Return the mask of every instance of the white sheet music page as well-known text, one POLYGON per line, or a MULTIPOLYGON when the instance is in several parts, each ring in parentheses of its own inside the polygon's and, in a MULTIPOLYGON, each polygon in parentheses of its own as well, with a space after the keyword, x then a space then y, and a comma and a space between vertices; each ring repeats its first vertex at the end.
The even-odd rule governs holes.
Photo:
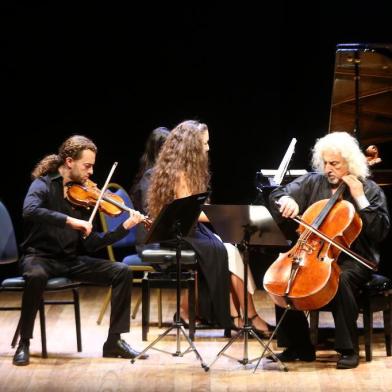
POLYGON ((288 148, 281 162, 277 172, 275 175, 273 180, 276 185, 280 185, 287 170, 290 161, 295 150, 295 145, 298 139, 294 138, 293 137, 288 148))

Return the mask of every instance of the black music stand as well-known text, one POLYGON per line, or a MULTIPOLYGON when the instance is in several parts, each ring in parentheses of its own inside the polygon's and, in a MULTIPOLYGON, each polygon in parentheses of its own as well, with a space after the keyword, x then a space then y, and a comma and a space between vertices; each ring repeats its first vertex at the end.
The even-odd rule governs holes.
POLYGON ((222 354, 237 361, 243 365, 257 361, 261 362, 259 357, 249 360, 248 355, 248 340, 250 335, 257 339, 257 340, 263 348, 262 359, 267 351, 282 368, 283 370, 288 371, 287 367, 280 361, 269 347, 276 331, 276 327, 266 344, 256 334, 248 317, 248 266, 249 262, 248 245, 264 245, 287 246, 288 242, 285 238, 266 207, 257 205, 205 205, 201 208, 206 214, 212 225, 224 242, 228 242, 237 244, 242 252, 244 265, 244 325, 235 336, 231 338, 209 366, 209 369, 222 354), (242 359, 234 358, 224 353, 242 334, 244 337, 244 354, 242 359))
POLYGON ((181 266, 181 247, 183 243, 183 237, 187 236, 196 222, 201 212, 201 206, 208 197, 208 193, 202 193, 175 200, 163 208, 154 222, 146 238, 145 243, 170 243, 172 246, 175 242, 176 252, 176 316, 171 327, 170 327, 160 335, 137 356, 131 360, 131 364, 151 348, 171 355, 181 357, 189 352, 194 351, 196 356, 200 361, 202 366, 207 372, 208 368, 189 337, 186 333, 184 326, 180 316, 181 266), (177 351, 173 353, 153 347, 157 343, 173 330, 176 330, 177 351), (187 341, 190 346, 183 352, 181 352, 180 343, 181 340, 180 331, 187 341))

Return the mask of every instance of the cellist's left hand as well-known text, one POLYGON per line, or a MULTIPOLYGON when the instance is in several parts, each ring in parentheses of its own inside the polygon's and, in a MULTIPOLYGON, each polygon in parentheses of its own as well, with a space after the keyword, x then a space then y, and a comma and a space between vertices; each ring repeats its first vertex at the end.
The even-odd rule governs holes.
POLYGON ((355 176, 351 174, 342 177, 342 180, 346 183, 350 190, 351 195, 354 199, 358 199, 360 197, 364 196, 364 190, 362 182, 355 176))

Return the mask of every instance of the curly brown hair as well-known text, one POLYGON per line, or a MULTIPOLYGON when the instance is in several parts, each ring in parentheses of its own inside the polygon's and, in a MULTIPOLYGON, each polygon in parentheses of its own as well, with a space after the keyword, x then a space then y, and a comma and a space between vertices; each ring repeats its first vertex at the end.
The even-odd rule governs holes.
POLYGON ((43 176, 49 173, 53 173, 57 171, 60 166, 64 163, 66 158, 69 157, 76 159, 80 158, 82 151, 86 150, 90 150, 96 153, 97 149, 96 145, 88 138, 84 136, 80 135, 73 135, 64 141, 60 147, 58 154, 53 154, 45 156, 35 167, 32 172, 31 175, 33 179, 43 176))
POLYGON ((204 151, 203 141, 202 136, 204 132, 208 131, 207 125, 193 120, 189 120, 181 123, 172 130, 166 140, 160 152, 153 170, 151 181, 147 196, 148 206, 148 213, 150 217, 155 218, 164 205, 168 204, 176 198, 176 188, 182 176, 185 180, 187 186, 191 194, 195 194, 207 191, 208 186, 210 179, 208 156, 204 151))

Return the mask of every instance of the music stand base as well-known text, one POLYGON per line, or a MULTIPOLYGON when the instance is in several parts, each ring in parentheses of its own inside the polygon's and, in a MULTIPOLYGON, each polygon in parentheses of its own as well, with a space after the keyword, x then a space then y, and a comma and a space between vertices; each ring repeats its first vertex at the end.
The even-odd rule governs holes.
POLYGON ((175 357, 183 357, 184 355, 193 351, 200 362, 202 367, 205 371, 209 370, 208 366, 204 363, 202 358, 191 339, 190 339, 185 330, 182 322, 174 322, 172 326, 170 327, 160 335, 149 345, 141 352, 135 358, 131 359, 131 363, 135 363, 136 360, 144 354, 150 349, 153 349, 175 357), (176 334, 177 350, 174 352, 169 352, 155 347, 153 347, 173 330, 176 330, 176 334), (186 350, 182 352, 180 346, 181 336, 181 332, 184 337, 187 342, 188 342, 189 346, 186 350))
POLYGON ((254 362, 258 360, 255 370, 257 367, 267 351, 271 354, 274 359, 280 366, 284 371, 288 371, 288 368, 280 361, 269 347, 272 340, 275 332, 271 336, 266 344, 262 341, 254 330, 252 326, 245 326, 240 329, 236 335, 229 340, 229 341, 217 355, 208 367, 210 369, 217 360, 218 360, 220 356, 225 356, 236 361, 245 366, 254 362), (225 351, 230 348, 233 343, 242 336, 244 337, 244 355, 242 359, 239 359, 226 354, 225 351), (262 356, 251 359, 248 358, 248 342, 250 336, 256 339, 263 348, 262 356))

